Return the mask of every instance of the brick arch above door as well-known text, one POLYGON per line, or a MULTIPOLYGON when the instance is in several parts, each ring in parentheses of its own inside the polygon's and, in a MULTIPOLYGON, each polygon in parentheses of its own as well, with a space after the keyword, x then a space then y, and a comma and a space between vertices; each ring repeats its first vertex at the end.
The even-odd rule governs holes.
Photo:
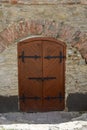
POLYGON ((5 49, 6 48, 11 44, 15 42, 17 42, 24 38, 31 36, 38 35, 36 36, 49 37, 55 37, 53 38, 59 39, 63 41, 68 44, 71 44, 72 47, 76 47, 78 49, 82 56, 86 61, 87 63, 87 33, 85 32, 80 32, 82 31, 78 29, 80 28, 75 28, 69 25, 62 23, 64 22, 59 23, 55 21, 43 20, 25 20, 21 21, 17 22, 19 23, 14 23, 10 25, 1 32, 0 33, 0 52, 3 52, 5 49))

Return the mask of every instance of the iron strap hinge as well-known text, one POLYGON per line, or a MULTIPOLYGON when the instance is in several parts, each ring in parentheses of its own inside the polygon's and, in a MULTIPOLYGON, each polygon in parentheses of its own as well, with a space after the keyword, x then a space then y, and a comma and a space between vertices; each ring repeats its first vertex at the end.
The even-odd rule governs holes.
POLYGON ((42 80, 40 81, 51 80, 56 79, 56 77, 30 77, 27 79, 32 80, 39 80, 37 81, 42 80))
POLYGON ((46 59, 51 60, 49 59, 54 59, 59 58, 60 60, 60 64, 65 57, 66 59, 65 55, 64 57, 61 51, 60 50, 60 55, 58 56, 50 56, 50 55, 43 57, 46 59))
POLYGON ((58 99, 61 103, 63 99, 64 101, 64 95, 63 97, 61 93, 59 93, 58 96, 49 96, 45 97, 45 100, 49 100, 47 101, 51 100, 55 100, 58 99))
POLYGON ((41 98, 37 96, 28 97, 23 94, 23 95, 19 97, 19 100, 23 100, 21 101, 25 102, 25 100, 40 100, 41 98))
POLYGON ((25 58, 32 58, 37 59, 42 57, 37 55, 30 56, 26 56, 24 55, 24 51, 22 51, 22 54, 18 57, 22 59, 22 62, 25 62, 25 58))

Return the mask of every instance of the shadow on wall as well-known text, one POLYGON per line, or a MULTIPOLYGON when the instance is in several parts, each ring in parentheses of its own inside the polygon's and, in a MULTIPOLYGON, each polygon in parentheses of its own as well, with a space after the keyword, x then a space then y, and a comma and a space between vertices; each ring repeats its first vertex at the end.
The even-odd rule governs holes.
MULTIPOLYGON (((87 93, 83 94, 84 93, 70 93, 67 99, 66 105, 68 109, 68 111, 87 111, 87 93)), ((18 112, 19 111, 18 108, 18 97, 17 96, 13 96, 7 97, 0 96, 0 113, 9 112, 18 112)))
POLYGON ((18 97, 16 96, 10 96, 8 97, 0 96, 0 113, 9 112, 17 112, 18 110, 18 97))
POLYGON ((87 93, 83 94, 84 93, 70 93, 68 96, 66 104, 69 111, 87 111, 87 93))

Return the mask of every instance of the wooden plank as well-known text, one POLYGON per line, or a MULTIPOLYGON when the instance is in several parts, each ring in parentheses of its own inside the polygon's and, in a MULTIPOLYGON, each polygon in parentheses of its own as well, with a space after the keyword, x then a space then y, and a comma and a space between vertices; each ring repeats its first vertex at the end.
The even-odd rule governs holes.
MULTIPOLYGON (((43 98, 41 97, 42 95, 42 82, 40 81, 28 79, 31 77, 42 77, 42 58, 34 59, 36 58, 25 58, 24 61, 26 62, 22 62, 22 60, 20 57, 19 62, 19 69, 18 67, 19 71, 19 97, 21 98, 20 103, 20 110, 25 111, 39 111, 41 109, 42 105, 42 101, 40 100, 29 99, 29 97, 38 97, 43 98), (26 99, 23 101, 21 97, 23 97, 21 96, 25 95, 26 99)), ((42 50, 41 41, 33 41, 35 42, 30 42, 26 44, 22 44, 22 46, 19 46, 19 55, 18 55, 19 57, 24 50, 26 56, 32 56, 37 55, 42 57, 42 50)))
POLYGON ((52 80, 46 81, 44 81, 43 88, 43 108, 45 111, 56 110, 63 110, 64 108, 64 98, 63 99, 62 97, 64 97, 64 81, 63 83, 64 78, 63 71, 64 65, 63 67, 63 62, 60 63, 60 58, 53 58, 47 59, 45 58, 44 57, 49 56, 53 56, 55 57, 60 55, 60 51, 63 52, 63 47, 58 44, 57 45, 54 41, 54 43, 50 41, 51 42, 47 41, 44 41, 43 44, 43 57, 44 59, 43 62, 44 60, 43 65, 43 77, 55 77, 57 78, 52 80), (62 96, 61 98, 60 96, 60 92, 61 93, 61 97, 62 96), (45 97, 49 97, 48 99, 45 97))

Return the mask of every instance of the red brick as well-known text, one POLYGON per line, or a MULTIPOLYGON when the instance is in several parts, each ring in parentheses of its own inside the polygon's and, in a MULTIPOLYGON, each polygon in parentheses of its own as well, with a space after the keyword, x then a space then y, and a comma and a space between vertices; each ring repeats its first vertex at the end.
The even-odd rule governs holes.
POLYGON ((4 51, 5 50, 7 46, 7 42, 0 36, 0 53, 4 51))
POLYGON ((10 0, 8 1, 12 4, 17 4, 18 2, 18 0, 10 0))
POLYGON ((81 0, 81 4, 85 4, 83 5, 87 4, 87 0, 81 0))

